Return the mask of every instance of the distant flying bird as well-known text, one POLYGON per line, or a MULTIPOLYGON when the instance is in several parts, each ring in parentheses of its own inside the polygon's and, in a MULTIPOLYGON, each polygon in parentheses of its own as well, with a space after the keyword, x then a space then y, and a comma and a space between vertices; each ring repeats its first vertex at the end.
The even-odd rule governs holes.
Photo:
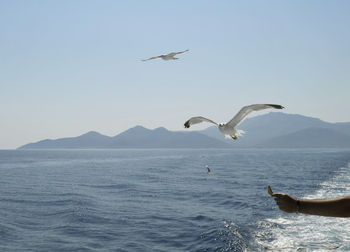
POLYGON ((142 61, 146 61, 160 58, 164 60, 175 60, 179 59, 175 57, 177 54, 181 54, 186 52, 190 50, 184 50, 186 51, 174 52, 164 55, 161 55, 157 56, 142 60, 142 61))
POLYGON ((284 107, 280 105, 270 104, 252 104, 254 105, 249 105, 242 108, 229 122, 225 123, 219 123, 219 124, 209 119, 205 118, 201 116, 191 118, 184 123, 185 128, 189 128, 191 125, 196 124, 203 122, 207 122, 212 123, 218 126, 219 130, 226 136, 224 137, 230 137, 235 140, 237 140, 239 135, 240 136, 245 133, 243 130, 239 130, 235 128, 247 117, 247 115, 254 111, 257 111, 271 108, 278 109, 283 109, 284 107))

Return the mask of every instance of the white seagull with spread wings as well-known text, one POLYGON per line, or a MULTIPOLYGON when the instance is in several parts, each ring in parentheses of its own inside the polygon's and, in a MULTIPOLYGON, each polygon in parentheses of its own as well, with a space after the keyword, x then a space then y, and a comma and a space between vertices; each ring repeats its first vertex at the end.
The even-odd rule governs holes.
POLYGON ((177 54, 181 54, 186 52, 190 50, 184 50, 186 51, 174 52, 164 55, 157 56, 142 60, 142 61, 146 61, 160 58, 164 60, 175 60, 179 59, 175 57, 177 54))
POLYGON ((254 111, 257 111, 271 108, 278 109, 283 109, 284 107, 280 105, 272 104, 252 104, 254 105, 249 105, 242 108, 229 122, 225 123, 219 123, 219 124, 209 119, 205 118, 201 116, 191 118, 184 123, 185 128, 189 128, 191 125, 196 124, 203 122, 207 122, 212 123, 218 126, 219 130, 226 136, 224 137, 230 137, 235 140, 237 140, 240 135, 244 134, 244 131, 236 129, 237 126, 246 118, 248 114, 254 111))

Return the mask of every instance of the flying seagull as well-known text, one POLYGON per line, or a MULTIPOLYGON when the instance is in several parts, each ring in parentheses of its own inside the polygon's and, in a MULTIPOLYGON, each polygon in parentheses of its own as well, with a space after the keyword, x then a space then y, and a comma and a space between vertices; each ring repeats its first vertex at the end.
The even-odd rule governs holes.
POLYGON ((176 52, 172 52, 168 54, 164 55, 161 55, 157 56, 142 60, 142 61, 146 61, 160 58, 164 60, 175 60, 179 59, 175 57, 177 54, 181 54, 186 52, 190 50, 186 50, 184 51, 176 52))
POLYGON ((245 133, 243 130, 239 130, 235 128, 247 117, 247 115, 254 111, 257 111, 271 108, 278 109, 283 109, 284 107, 280 105, 272 104, 252 104, 254 105, 249 105, 242 108, 229 122, 225 123, 219 123, 219 124, 209 119, 205 118, 201 116, 191 118, 184 123, 185 128, 189 128, 191 125, 196 124, 203 122, 207 122, 212 123, 218 126, 219 130, 226 136, 224 137, 230 137, 234 140, 237 140, 239 135, 240 136, 245 133))

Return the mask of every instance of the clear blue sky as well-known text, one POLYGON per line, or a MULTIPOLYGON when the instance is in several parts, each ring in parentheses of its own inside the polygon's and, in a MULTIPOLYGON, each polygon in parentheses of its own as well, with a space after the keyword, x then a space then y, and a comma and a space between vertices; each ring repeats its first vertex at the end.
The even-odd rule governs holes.
POLYGON ((285 112, 315 117, 331 122, 350 122, 350 0, 325 0, 221 1, 170 1, 162 0, 154 1, 58 0, 54 1, 0 0, 0 149, 15 148, 27 143, 41 140, 75 136, 94 130, 106 135, 113 136, 135 125, 142 125, 148 128, 163 126, 171 130, 181 130, 185 120, 192 116, 203 115, 220 122, 230 119, 242 106, 254 103, 276 103, 286 106, 285 112), (145 62, 139 60, 153 56, 190 48, 188 53, 180 55, 181 60, 173 61, 158 60, 145 62))

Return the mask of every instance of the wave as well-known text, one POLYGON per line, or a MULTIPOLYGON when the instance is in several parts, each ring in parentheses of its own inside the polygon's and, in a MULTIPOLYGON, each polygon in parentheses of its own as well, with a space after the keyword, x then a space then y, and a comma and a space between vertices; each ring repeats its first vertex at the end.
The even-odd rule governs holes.
MULTIPOLYGON (((297 214, 299 215, 281 213, 275 218, 270 218, 265 220, 260 223, 260 227, 264 227, 257 233, 257 242, 263 246, 272 250, 295 251, 324 251, 336 249, 339 251, 350 251, 350 219, 346 218, 336 218, 297 214)), ((330 179, 321 183, 319 189, 312 193, 303 195, 304 199, 319 199, 336 197, 350 195, 350 162, 346 166, 339 168, 330 179)))

